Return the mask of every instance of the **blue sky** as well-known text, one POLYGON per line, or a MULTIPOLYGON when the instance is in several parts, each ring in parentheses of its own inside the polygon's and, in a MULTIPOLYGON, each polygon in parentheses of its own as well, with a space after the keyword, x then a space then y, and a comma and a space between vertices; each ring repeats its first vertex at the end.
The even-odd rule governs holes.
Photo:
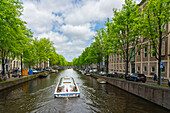
POLYGON ((86 47, 90 45, 93 41, 93 39, 92 39, 95 34, 96 30, 98 30, 103 27, 107 17, 112 18, 113 14, 112 8, 116 8, 120 9, 124 1, 125 0, 22 0, 24 9, 23 14, 21 18, 25 21, 27 22, 27 27, 33 31, 34 33, 34 37, 43 38, 45 37, 50 39, 50 40, 54 42, 54 47, 56 48, 56 52, 62 55, 66 58, 67 61, 72 61, 72 59, 79 56, 86 47))

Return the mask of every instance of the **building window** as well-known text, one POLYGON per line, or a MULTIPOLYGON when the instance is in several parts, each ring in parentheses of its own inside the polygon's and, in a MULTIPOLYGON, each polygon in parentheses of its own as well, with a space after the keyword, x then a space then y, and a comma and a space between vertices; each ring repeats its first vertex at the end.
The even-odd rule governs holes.
POLYGON ((140 49, 137 53, 137 56, 140 56, 140 49))
POLYGON ((155 55, 157 54, 153 53, 152 52, 151 57, 155 57, 155 55))
POLYGON ((151 51, 154 52, 154 53, 151 54, 151 57, 155 57, 156 53, 155 55, 155 52, 153 50, 153 46, 151 46, 151 51))
POLYGON ((116 66, 114 66, 114 69, 116 69, 116 66))
POLYGON ((119 67, 116 68, 119 70, 119 67))
POLYGON ((137 69, 137 71, 140 71, 140 66, 138 66, 137 69))
POLYGON ((148 57, 147 56, 147 47, 145 47, 144 50, 144 58, 148 57))
POLYGON ((165 68, 164 65, 161 71, 161 72, 165 72, 165 68))
POLYGON ((119 55, 117 53, 117 61, 119 61, 119 55))
POLYGON ((152 65, 151 72, 154 72, 155 71, 155 67, 153 66, 152 65))
POLYGON ((114 55, 114 61, 116 61, 116 55, 114 55))
POLYGON ((122 54, 120 54, 120 61, 122 61, 122 54))
POLYGON ((112 56, 112 63, 113 61, 113 54, 112 56))
POLYGON ((147 67, 145 65, 144 70, 145 73, 147 71, 147 67))

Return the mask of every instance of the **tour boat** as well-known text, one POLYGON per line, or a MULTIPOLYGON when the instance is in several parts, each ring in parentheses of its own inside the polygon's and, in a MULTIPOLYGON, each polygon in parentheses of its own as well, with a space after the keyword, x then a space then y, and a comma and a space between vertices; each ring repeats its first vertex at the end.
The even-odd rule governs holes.
POLYGON ((100 83, 106 83, 106 80, 102 78, 98 78, 97 81, 100 83))
POLYGON ((57 97, 79 97, 80 95, 79 89, 77 85, 72 77, 62 77, 57 85, 55 90, 54 95, 55 99, 57 97))

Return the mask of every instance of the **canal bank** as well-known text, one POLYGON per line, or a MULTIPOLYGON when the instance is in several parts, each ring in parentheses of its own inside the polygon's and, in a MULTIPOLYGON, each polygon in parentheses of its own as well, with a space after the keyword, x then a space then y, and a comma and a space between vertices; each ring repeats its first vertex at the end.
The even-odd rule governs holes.
MULTIPOLYGON (((14 79, 10 80, 8 80, 0 82, 0 91, 5 89, 8 88, 12 87, 25 82, 32 80, 36 78, 43 73, 39 73, 39 74, 28 75, 18 78, 18 77, 14 79)), ((51 72, 45 72, 49 74, 51 72)))
POLYGON ((155 113, 169 113, 169 110, 163 108, 145 100, 120 89, 110 84, 99 84, 94 77, 88 76, 88 77, 78 73, 71 69, 66 69, 68 70, 63 70, 58 73, 52 73, 47 77, 43 79, 35 79, 15 86, 4 90, 0 91, 0 109, 1 109, 0 113, 33 113, 37 112, 44 113, 48 112, 49 113, 68 113, 66 112, 75 113, 90 113, 94 112, 103 113, 155 113), (68 98, 70 99, 62 98, 54 98, 54 93, 56 85, 59 81, 61 77, 65 77, 66 76, 73 77, 77 84, 80 90, 80 97, 76 98, 68 98))
POLYGON ((168 88, 162 88, 154 86, 152 86, 137 82, 128 81, 120 79, 111 78, 97 75, 91 75, 92 77, 97 78, 102 78, 106 79, 106 81, 110 84, 115 86, 128 92, 145 99, 151 102, 161 106, 165 108, 170 110, 170 89, 168 88))

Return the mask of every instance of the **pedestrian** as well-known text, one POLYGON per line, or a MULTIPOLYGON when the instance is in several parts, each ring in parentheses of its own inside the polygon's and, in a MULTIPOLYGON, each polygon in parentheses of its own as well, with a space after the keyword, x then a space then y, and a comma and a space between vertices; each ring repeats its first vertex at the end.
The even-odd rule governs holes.
POLYGON ((154 77, 154 81, 157 81, 157 76, 155 72, 154 77))
POLYGON ((8 78, 10 78, 10 71, 8 71, 8 78))

